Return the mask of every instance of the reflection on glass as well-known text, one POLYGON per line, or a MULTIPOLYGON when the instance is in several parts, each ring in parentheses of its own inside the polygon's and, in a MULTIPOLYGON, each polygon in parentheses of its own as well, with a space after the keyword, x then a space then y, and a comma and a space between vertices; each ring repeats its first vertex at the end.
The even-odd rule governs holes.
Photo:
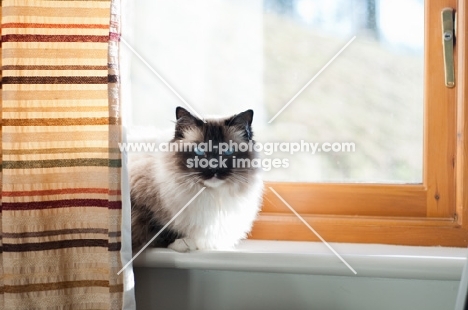
MULTIPOLYGON (((341 55, 269 126, 267 139, 277 139, 291 141, 327 142, 331 143, 352 142, 355 147, 354 152, 323 152, 313 155, 304 153, 288 155, 291 173, 283 174, 277 170, 271 172, 268 177, 273 180, 358 182, 422 182, 423 34, 423 1, 367 0, 339 0, 331 1, 309 0, 284 1, 278 0, 265 0, 264 5, 264 100, 268 115, 274 115, 352 36, 357 35, 356 41, 341 55), (405 23, 411 21, 411 26, 405 23)), ((334 149, 340 150, 339 143, 334 149)))
MULTIPOLYGON (((201 114, 233 114, 252 107, 255 111, 254 126, 257 141, 261 143, 296 143, 309 144, 309 152, 297 151, 294 155, 284 150, 262 157, 288 159, 289 168, 273 168, 265 174, 265 180, 316 182, 365 182, 420 183, 422 179, 423 91, 423 37, 424 5, 422 0, 253 0, 231 1, 207 0, 196 2, 185 0, 164 1, 144 0, 135 7, 135 31, 131 43, 163 77, 201 114), (328 67, 272 122, 268 122, 354 35, 357 39, 328 67), (352 143, 351 152, 337 152, 342 143, 352 143)), ((171 127, 175 106, 184 105, 137 60, 132 59, 133 125, 156 125, 160 127, 171 127)))

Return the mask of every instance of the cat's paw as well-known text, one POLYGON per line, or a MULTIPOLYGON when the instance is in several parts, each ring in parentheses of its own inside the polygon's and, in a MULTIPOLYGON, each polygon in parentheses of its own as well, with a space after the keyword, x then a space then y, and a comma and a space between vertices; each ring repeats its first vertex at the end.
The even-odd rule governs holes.
POLYGON ((168 246, 168 248, 178 252, 188 252, 192 251, 197 250, 197 246, 193 239, 185 238, 181 239, 177 239, 172 243, 168 246))

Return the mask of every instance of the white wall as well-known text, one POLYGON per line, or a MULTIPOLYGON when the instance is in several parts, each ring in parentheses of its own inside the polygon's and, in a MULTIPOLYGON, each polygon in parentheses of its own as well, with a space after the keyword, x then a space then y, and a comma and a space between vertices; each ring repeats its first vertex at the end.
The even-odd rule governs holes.
POLYGON ((135 269, 137 310, 153 309, 164 310, 168 309, 187 310, 255 309, 284 310, 324 309, 363 310, 391 310, 400 309, 449 310, 454 308, 459 281, 425 280, 355 277, 274 273, 185 269, 154 268, 139 267, 135 269))
POLYGON ((179 253, 166 249, 146 249, 134 262, 135 270, 137 309, 215 310, 230 309, 248 310, 252 309, 291 310, 315 309, 350 310, 406 310, 450 310, 454 309, 459 284, 468 249, 460 248, 395 246, 390 245, 333 243, 329 244, 357 273, 355 274, 322 243, 277 241, 245 240, 232 251, 197 251, 189 253, 179 253))

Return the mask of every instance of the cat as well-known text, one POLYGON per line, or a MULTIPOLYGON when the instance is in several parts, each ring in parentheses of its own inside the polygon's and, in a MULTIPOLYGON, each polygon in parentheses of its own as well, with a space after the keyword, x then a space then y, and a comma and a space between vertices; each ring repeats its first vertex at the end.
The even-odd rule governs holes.
POLYGON ((204 143, 213 145, 211 150, 204 150, 200 147, 195 147, 191 150, 176 150, 145 154, 129 154, 129 171, 132 212, 132 246, 134 251, 140 249, 155 235, 203 188, 205 188, 168 227, 164 229, 151 245, 157 247, 167 247, 179 252, 186 252, 194 250, 216 249, 223 250, 231 249, 250 232, 262 202, 263 184, 259 168, 235 164, 240 159, 248 162, 259 156, 252 148, 246 149, 231 147, 223 147, 223 152, 219 151, 221 144, 234 143, 254 144, 252 127, 253 111, 248 110, 231 117, 200 119, 181 107, 177 107, 175 129, 171 143, 194 143, 199 146, 204 143), (201 166, 202 159, 217 159, 211 166, 201 166))

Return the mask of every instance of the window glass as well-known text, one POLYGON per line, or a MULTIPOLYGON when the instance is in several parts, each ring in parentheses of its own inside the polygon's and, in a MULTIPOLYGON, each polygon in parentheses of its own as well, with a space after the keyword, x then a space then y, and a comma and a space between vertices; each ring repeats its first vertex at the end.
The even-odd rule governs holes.
MULTIPOLYGON (((134 31, 129 41, 135 50, 202 116, 234 114, 252 108, 255 112, 253 125, 256 139, 263 147, 262 155, 264 159, 281 158, 281 167, 268 169, 268 159, 262 166, 265 171, 265 180, 276 181, 327 182, 422 183, 424 4, 422 0, 236 0, 171 1, 153 0, 140 0, 134 9, 134 31), (276 115, 289 101, 290 103, 281 113, 276 115), (299 91, 310 82, 296 98, 299 91), (269 153, 276 146, 277 152, 269 153)), ((149 125, 165 128, 173 126, 175 107, 186 105, 136 57, 132 57, 131 64, 133 125, 149 125)))

